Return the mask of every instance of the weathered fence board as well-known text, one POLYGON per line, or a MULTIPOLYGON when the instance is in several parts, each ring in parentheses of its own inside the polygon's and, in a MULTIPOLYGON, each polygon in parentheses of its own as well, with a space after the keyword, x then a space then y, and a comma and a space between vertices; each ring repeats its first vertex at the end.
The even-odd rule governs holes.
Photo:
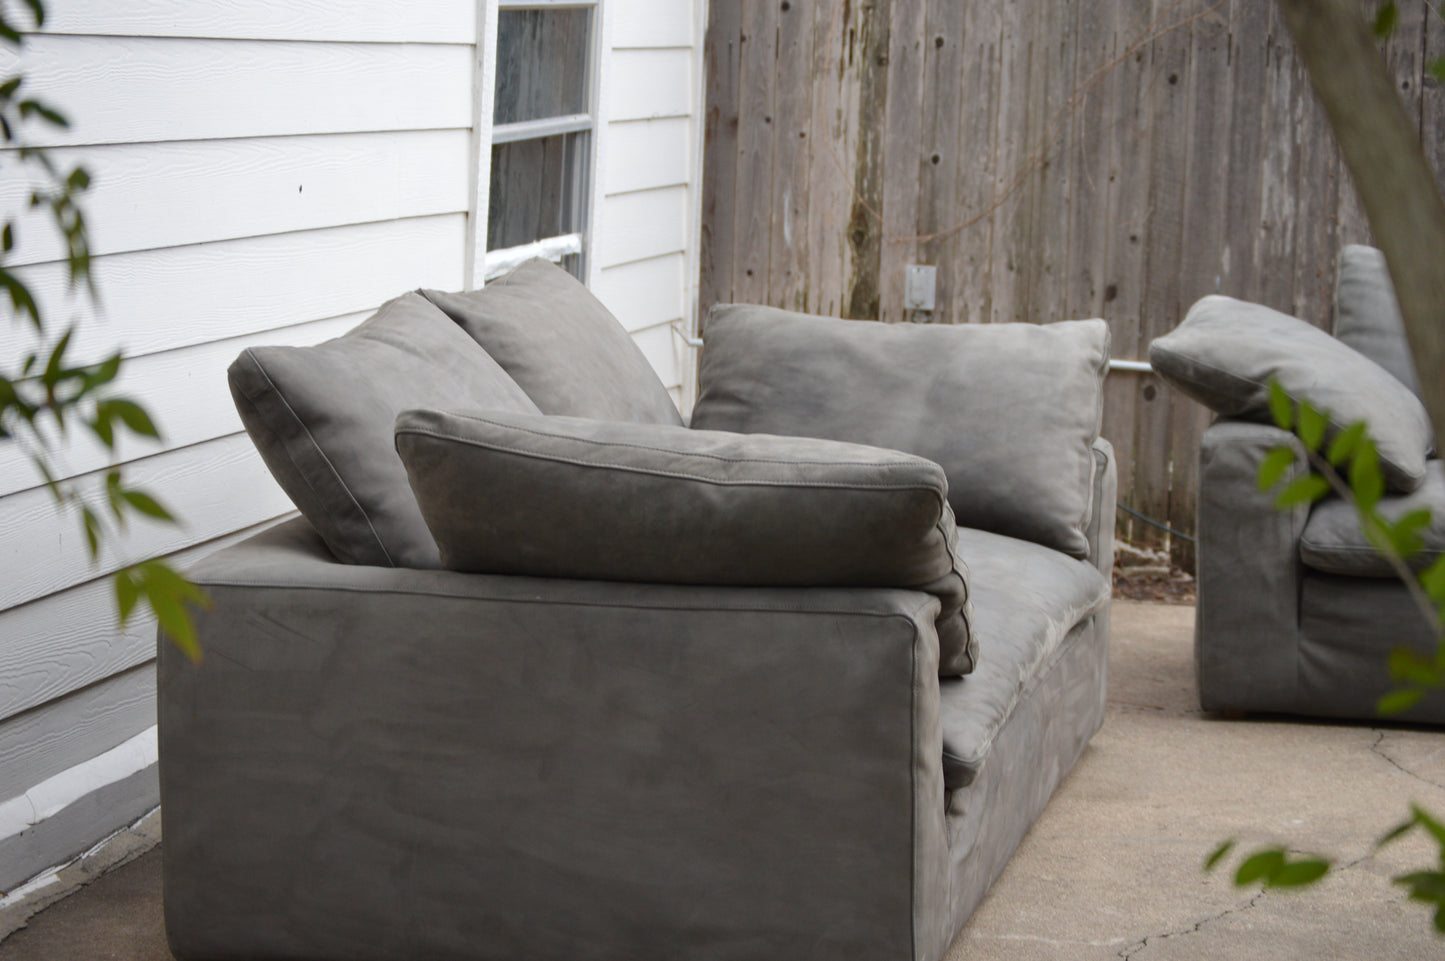
MULTIPOLYGON (((1114 357, 1137 360, 1202 295, 1220 293, 1263 302, 1329 328, 1338 248, 1369 239, 1364 217, 1327 125, 1272 2, 1249 0, 765 0, 759 3, 712 3, 709 13, 702 303, 753 301, 833 316, 938 323, 1033 321, 1099 316, 1111 323, 1114 357), (913 262, 937 267, 936 306, 931 313, 904 310, 904 271, 913 262)), ((1118 449, 1122 501, 1178 531, 1193 532, 1199 437, 1210 415, 1148 374, 1118 372, 1106 384, 1105 433, 1118 449)), ((1421 0, 1404 0, 1386 56, 1437 170, 1445 172, 1445 92, 1425 67, 1445 53, 1445 22, 1421 0)), ((1121 513, 1121 535, 1169 548, 1185 567, 1193 563, 1189 543, 1121 513)))

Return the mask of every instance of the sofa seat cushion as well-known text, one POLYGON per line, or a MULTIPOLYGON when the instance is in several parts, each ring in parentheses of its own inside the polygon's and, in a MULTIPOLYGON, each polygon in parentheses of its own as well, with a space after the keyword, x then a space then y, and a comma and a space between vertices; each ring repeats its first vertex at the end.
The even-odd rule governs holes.
POLYGON ((1188 396, 1224 416, 1273 424, 1268 402, 1270 381, 1275 381, 1297 402, 1306 401, 1328 414, 1332 433, 1363 420, 1377 445, 1381 467, 1390 489, 1404 494, 1418 488, 1425 479, 1425 463, 1433 443, 1432 429, 1423 405, 1410 389, 1383 367, 1316 327, 1270 308, 1213 294, 1195 303, 1177 329, 1149 344, 1149 357, 1155 371, 1188 396))
POLYGON ((970 596, 974 607, 974 629, 987 652, 972 675, 940 680, 945 783, 951 790, 971 784, 990 752, 994 739, 1022 696, 1062 651, 1065 639, 1076 625, 1109 604, 1111 585, 1093 565, 1026 541, 960 527, 958 549, 969 569, 970 596))
MULTIPOLYGON (((1315 506, 1300 537, 1300 558, 1304 565, 1316 571, 1338 575, 1391 578, 1397 576, 1388 561, 1370 544, 1359 523, 1357 512, 1351 504, 1340 498, 1332 498, 1315 506)), ((1418 490, 1406 495, 1388 495, 1380 501, 1379 510, 1388 520, 1396 521, 1408 513, 1422 509, 1431 511, 1431 523, 1422 532, 1424 549, 1409 559, 1410 566, 1417 571, 1423 570, 1445 553, 1445 463, 1438 459, 1428 461, 1426 481, 1418 490)))
POLYGON ((751 305, 719 305, 709 314, 699 376, 700 394, 691 423, 698 428, 819 437, 899 449, 939 462, 949 477, 950 500, 959 524, 1027 539, 1083 558, 1088 552, 1086 528, 1091 515, 1095 456, 1091 446, 1101 430, 1103 376, 1107 366, 1109 329, 1102 320, 1033 324, 912 325, 840 320, 751 305))
POLYGON ((940 675, 972 671, 978 652, 971 636, 967 575, 954 550, 956 533, 942 468, 930 461, 894 451, 822 440, 698 431, 686 428, 528 415, 448 413, 414 409, 398 418, 395 441, 446 568, 463 572, 654 583, 732 586, 841 586, 906 587, 939 596, 940 675))
POLYGON ((619 421, 682 425, 681 415, 652 367, 621 323, 588 289, 565 270, 543 259, 532 259, 475 291, 454 294, 424 289, 420 292, 452 318, 507 371, 544 413, 619 421))
POLYGON ((346 335, 311 347, 257 347, 244 350, 228 370, 229 385, 243 423, 274 477, 339 560, 355 564, 428 568, 440 567, 440 556, 418 508, 392 441, 396 416, 403 408, 440 404, 536 412, 536 407, 518 385, 472 340, 425 298, 412 292, 390 301, 346 335))

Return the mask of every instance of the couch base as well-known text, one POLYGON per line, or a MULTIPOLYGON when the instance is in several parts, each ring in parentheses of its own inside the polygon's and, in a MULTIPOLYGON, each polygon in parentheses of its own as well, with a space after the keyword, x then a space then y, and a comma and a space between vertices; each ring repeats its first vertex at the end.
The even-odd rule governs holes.
POLYGON ((672 588, 638 585, 619 603, 619 585, 354 568, 326 562, 318 543, 292 527, 224 551, 196 573, 217 604, 201 623, 208 661, 198 670, 162 645, 160 694, 166 912, 173 953, 183 961, 294 959, 736 959, 938 961, 1102 720, 1108 609, 1079 624, 1026 687, 972 785, 944 794, 933 598, 907 591, 672 588))

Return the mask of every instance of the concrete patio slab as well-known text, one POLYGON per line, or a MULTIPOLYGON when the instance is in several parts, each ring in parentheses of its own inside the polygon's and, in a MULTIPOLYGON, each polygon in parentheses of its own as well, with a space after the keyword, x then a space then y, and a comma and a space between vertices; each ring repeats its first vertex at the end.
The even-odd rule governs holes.
MULTIPOLYGON (((1193 695, 1192 608, 1122 601, 1115 603, 1110 702, 1105 725, 950 952, 949 961, 1090 961, 1094 959, 1222 961, 1318 958, 1370 961, 1445 957, 1445 941, 1434 937, 1425 907, 1408 902, 1390 876, 1429 863, 1433 851, 1417 839, 1374 853, 1373 840, 1404 816, 1412 800, 1445 814, 1445 732, 1398 727, 1223 719, 1201 715, 1193 695), (1345 867, 1317 888, 1289 895, 1234 888, 1223 872, 1204 875, 1201 862, 1218 842, 1230 836, 1247 844, 1279 841, 1335 857, 1345 867)), ((159 850, 150 852, 30 918, 28 925, 0 943, 0 961, 113 960, 170 961, 162 930, 159 850)))

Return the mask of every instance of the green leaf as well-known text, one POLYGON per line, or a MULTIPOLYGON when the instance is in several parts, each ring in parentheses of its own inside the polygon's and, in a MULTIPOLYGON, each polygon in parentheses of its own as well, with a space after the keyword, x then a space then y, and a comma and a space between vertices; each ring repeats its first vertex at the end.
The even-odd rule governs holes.
POLYGON ((1432 662, 1408 647, 1396 647, 1390 653, 1387 660, 1387 666, 1393 680, 1430 687, 1436 685, 1439 681, 1432 662))
POLYGON ((1428 65, 1428 72, 1438 81, 1445 83, 1445 56, 1435 60, 1428 65))
POLYGON ((1221 843, 1207 858, 1204 863, 1204 870, 1207 872, 1211 871, 1233 850, 1236 845, 1234 838, 1221 843))
POLYGON ((1304 858, 1286 864, 1269 878, 1268 885, 1274 888, 1297 888, 1315 883, 1328 873, 1330 866, 1328 861, 1316 858, 1304 858))
POLYGON ((1259 851, 1244 861, 1236 871, 1235 885, 1241 886, 1271 877, 1283 867, 1285 862, 1285 854, 1283 850, 1276 848, 1259 851))
POLYGON ((131 431, 139 435, 159 439, 159 432, 149 415, 141 406, 130 400, 122 398, 110 398, 107 402, 114 413, 131 431))
POLYGON ((1289 446, 1280 446, 1272 449, 1267 453, 1260 466, 1257 481, 1260 492, 1266 491, 1278 484, 1283 478, 1288 470, 1294 465, 1296 458, 1293 448, 1289 446))
POLYGON ((1407 688, 1393 691, 1379 698, 1376 705, 1377 713, 1386 717, 1390 717, 1404 713, 1420 702, 1425 695, 1426 691, 1418 688, 1407 688))
POLYGON ((1435 839, 1438 845, 1445 847, 1445 825, 1431 815, 1418 805, 1412 805, 1411 809, 1416 822, 1425 828, 1435 839))
POLYGON ((137 566, 140 581, 139 588, 156 617, 161 630, 171 642, 194 662, 200 663, 202 653, 190 607, 208 608, 211 604, 202 590, 161 561, 149 561, 137 566))
POLYGON ((1445 604, 1445 555, 1444 554, 1419 575, 1419 581, 1429 597, 1438 605, 1445 604))
POLYGON ((1388 537, 1398 557, 1407 558, 1419 553, 1425 545, 1422 533, 1430 524, 1432 517, 1430 509, 1423 508, 1409 512, 1387 527, 1388 537))
POLYGON ((1350 425, 1338 434, 1332 441, 1328 449, 1327 458, 1332 465, 1338 467, 1344 464, 1354 452, 1360 441, 1365 436, 1366 426, 1364 422, 1357 422, 1350 425))
POLYGON ((93 563, 98 559, 101 537, 103 532, 99 519, 94 513, 89 506, 82 506, 82 525, 86 537, 89 554, 93 563))
POLYGON ((1349 484, 1357 502, 1358 509, 1362 512, 1368 513, 1377 506, 1384 493, 1384 477, 1379 465, 1378 452, 1372 440, 1367 437, 1362 438, 1351 460, 1348 476, 1349 484))
POLYGON ((1291 430, 1294 423, 1294 403, 1277 380, 1271 380, 1269 384, 1268 403, 1270 412, 1275 424, 1283 430, 1291 430))
POLYGON ((1395 0, 1388 0, 1381 7, 1377 13, 1373 25, 1373 31, 1376 38, 1382 40, 1387 38, 1394 32, 1398 19, 1398 10, 1395 0))
POLYGON ((1327 479, 1315 474, 1311 474, 1295 479, 1276 497, 1275 504, 1278 509, 1284 510, 1301 505, 1314 503, 1329 494, 1331 488, 1327 479))
POLYGON ((1324 413, 1306 402, 1302 402, 1299 409, 1298 435, 1308 450, 1313 452, 1319 450, 1323 443, 1326 429, 1328 425, 1328 418, 1324 413))
POLYGON ((21 86, 23 82, 23 76, 15 76, 0 84, 0 98, 7 99, 12 98, 21 86))
POLYGON ((1417 822, 1412 818, 1397 825, 1378 839, 1375 843, 1375 848, 1380 848, 1397 840, 1415 828, 1417 822))
POLYGON ((137 575, 134 568, 126 568, 117 572, 114 577, 114 585, 116 597, 119 623, 122 627, 126 624, 140 596, 140 587, 137 580, 137 575))
POLYGON ((136 490, 130 490, 123 493, 124 500, 132 508, 144 515, 160 520, 174 523, 175 519, 169 511, 149 495, 142 491, 136 490))

